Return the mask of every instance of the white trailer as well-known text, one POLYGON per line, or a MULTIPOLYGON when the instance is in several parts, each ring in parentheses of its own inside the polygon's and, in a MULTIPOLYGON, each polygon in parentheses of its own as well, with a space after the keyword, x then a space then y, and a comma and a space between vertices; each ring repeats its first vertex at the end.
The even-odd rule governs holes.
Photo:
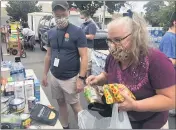
POLYGON ((32 29, 35 33, 35 40, 39 40, 38 33, 38 28, 39 22, 41 18, 41 17, 52 13, 37 12, 32 12, 34 13, 28 13, 28 24, 30 29, 32 29))

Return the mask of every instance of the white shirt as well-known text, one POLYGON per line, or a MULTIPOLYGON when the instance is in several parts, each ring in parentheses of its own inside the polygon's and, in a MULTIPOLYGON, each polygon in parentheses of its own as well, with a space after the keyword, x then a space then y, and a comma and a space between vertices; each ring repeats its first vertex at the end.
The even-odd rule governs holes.
POLYGON ((35 32, 28 28, 23 28, 22 33, 24 36, 31 36, 35 35, 35 32))

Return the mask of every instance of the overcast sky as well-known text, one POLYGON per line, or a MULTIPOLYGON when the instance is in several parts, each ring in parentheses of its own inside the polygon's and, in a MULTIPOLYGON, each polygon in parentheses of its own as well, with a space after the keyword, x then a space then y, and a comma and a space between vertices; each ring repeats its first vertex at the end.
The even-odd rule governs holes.
MULTIPOLYGON (((132 10, 138 12, 144 12, 143 6, 149 1, 129 1, 129 2, 132 6, 133 7, 132 10)), ((1 1, 1 7, 5 7, 7 3, 6 1, 1 1)), ((46 2, 42 1, 39 1, 39 3, 51 3, 51 1, 47 1, 49 2, 45 1, 46 2)), ((122 8, 121 11, 125 10, 125 8, 122 8)), ((127 6, 127 8, 128 8, 128 7, 127 6)))

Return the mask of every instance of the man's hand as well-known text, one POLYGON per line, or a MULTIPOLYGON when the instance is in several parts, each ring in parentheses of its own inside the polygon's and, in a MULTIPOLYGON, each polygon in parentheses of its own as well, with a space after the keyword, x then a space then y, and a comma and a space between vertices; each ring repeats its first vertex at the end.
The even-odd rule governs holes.
POLYGON ((42 81, 42 85, 45 87, 49 86, 48 85, 47 79, 47 75, 44 75, 42 81))
POLYGON ((76 85, 76 92, 79 93, 82 91, 83 91, 84 87, 84 83, 83 80, 82 80, 79 78, 77 78, 76 85))

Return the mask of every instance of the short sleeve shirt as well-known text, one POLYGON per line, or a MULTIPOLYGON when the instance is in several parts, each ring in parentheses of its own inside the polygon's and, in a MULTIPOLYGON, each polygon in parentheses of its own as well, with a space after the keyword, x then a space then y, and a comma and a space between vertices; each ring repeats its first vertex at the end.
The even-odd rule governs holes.
MULTIPOLYGON (((117 61, 114 59, 112 55, 109 55, 106 60, 105 68, 105 72, 107 72, 108 76, 108 83, 120 83, 126 85, 132 92, 135 96, 137 100, 140 100, 151 97, 155 95, 156 95, 156 89, 162 89, 175 85, 175 70, 171 62, 163 53, 158 50, 154 49, 149 49, 149 53, 148 56, 140 56, 138 65, 133 65, 133 64, 126 69, 125 70, 121 70, 119 65, 117 61)), ((139 121, 146 120, 152 117, 153 115, 153 118, 149 120, 144 123, 143 128, 147 129, 151 128, 155 129, 160 128, 165 124, 168 118, 168 111, 158 112, 140 112, 130 111, 128 113, 131 121, 139 121)))
POLYGON ((71 78, 75 76, 79 73, 80 67, 80 57, 79 53, 78 48, 82 48, 87 47, 87 41, 84 33, 81 28, 78 27, 70 23, 68 27, 69 28, 61 29, 57 29, 57 27, 53 28, 52 29, 48 31, 48 47, 51 47, 51 59, 50 70, 53 75, 57 78, 63 80, 65 80, 71 78), (59 59, 59 63, 58 67, 56 67, 54 66, 54 62, 55 58, 57 58, 59 59))
MULTIPOLYGON (((85 33, 85 35, 89 35, 90 34, 95 35, 97 30, 96 25, 91 21, 84 23, 81 25, 81 27, 85 33)), ((94 41, 89 39, 87 39, 88 48, 93 48, 94 45, 94 41)))
POLYGON ((175 34, 171 32, 166 32, 161 41, 159 49, 161 49, 159 50, 166 54, 167 57, 171 58, 176 59, 176 34, 175 34))

